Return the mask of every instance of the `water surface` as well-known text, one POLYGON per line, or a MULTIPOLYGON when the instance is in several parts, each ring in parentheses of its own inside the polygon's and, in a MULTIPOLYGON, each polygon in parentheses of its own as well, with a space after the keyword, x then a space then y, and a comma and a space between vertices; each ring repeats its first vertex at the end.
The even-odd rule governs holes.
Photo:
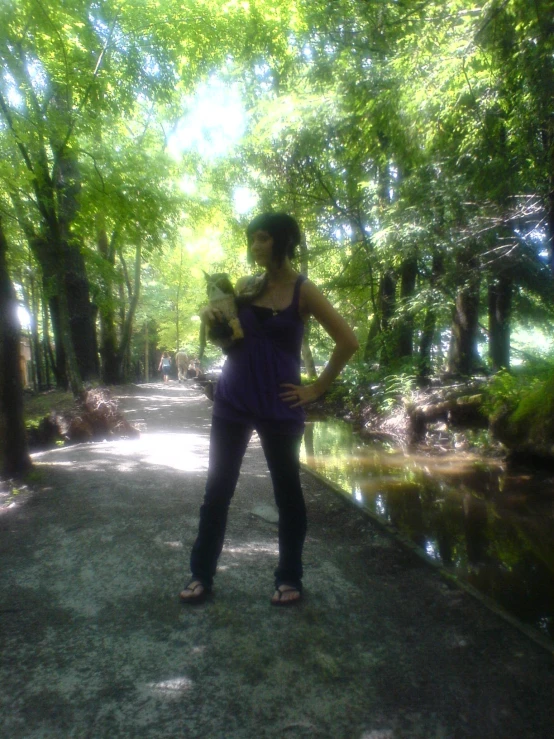
POLYGON ((531 472, 508 473, 500 460, 485 460, 476 454, 460 451, 441 454, 407 453, 383 443, 364 442, 348 423, 340 421, 316 421, 307 424, 302 459, 318 473, 338 484, 353 501, 394 526, 422 549, 431 560, 438 562, 494 600, 510 613, 554 639, 554 477, 531 472))

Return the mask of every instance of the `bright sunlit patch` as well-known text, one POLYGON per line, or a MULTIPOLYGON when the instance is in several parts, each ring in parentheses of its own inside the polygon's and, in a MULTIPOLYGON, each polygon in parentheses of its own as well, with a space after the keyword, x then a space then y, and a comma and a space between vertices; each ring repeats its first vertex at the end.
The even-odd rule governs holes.
MULTIPOLYGON (((518 351, 525 352, 530 352, 545 355, 553 351, 554 345, 554 337, 551 331, 547 332, 538 327, 528 328, 530 327, 519 327, 515 326, 512 332, 512 344, 518 351)), ((514 366, 524 363, 522 359, 516 356, 511 361, 514 366)))
POLYGON ((197 151, 202 157, 213 158, 224 155, 237 143, 244 133, 245 127, 245 114, 238 87, 227 84, 213 75, 207 83, 199 86, 195 95, 188 100, 188 110, 180 120, 167 142, 168 151, 177 158, 185 151, 197 151))
MULTIPOLYGON (((139 462, 135 462, 134 467, 138 464, 142 466, 149 465, 163 466, 182 471, 205 471, 207 467, 209 440, 207 435, 193 434, 142 434, 140 439, 127 442, 128 446, 126 453, 135 455, 139 458, 139 462)), ((121 443, 111 445, 112 449, 103 447, 102 454, 121 454, 123 450, 121 443)))
POLYGON ((129 472, 135 470, 138 466, 138 465, 132 462, 128 463, 120 463, 114 466, 117 471, 124 472, 129 472))
POLYGON ((425 551, 428 556, 434 559, 438 558, 438 554, 436 549, 433 543, 429 541, 428 540, 425 544, 425 551))
POLYGON ((7 512, 8 511, 13 509, 18 506, 15 502, 11 502, 0 506, 0 515, 7 512))
POLYGON ((384 495, 380 494, 376 496, 375 500, 375 504, 376 510, 380 515, 385 516, 386 512, 386 508, 383 496, 384 495))
POLYGON ((31 326, 31 317, 28 311, 22 306, 18 306, 17 312, 20 325, 22 328, 28 330, 31 326))
POLYGON ((24 99, 22 95, 17 91, 15 84, 15 80, 11 74, 5 71, 4 76, 4 80, 8 85, 6 96, 11 106, 15 108, 20 109, 23 107, 24 99))
MULTIPOLYGON (((71 461, 43 461, 39 464, 46 466, 65 466, 67 467, 72 466, 73 462, 71 461)), ((32 455, 33 458, 40 457, 49 453, 49 450, 44 452, 40 452, 32 455)))
POLYGON ((278 546, 276 541, 274 545, 270 545, 266 542, 249 542, 241 546, 225 546, 224 551, 228 553, 234 554, 251 556, 263 552, 273 554, 278 554, 278 546))
POLYGON ((239 215, 243 215, 253 210, 258 202, 258 195, 248 188, 246 187, 236 187, 233 193, 233 203, 235 211, 239 215))
POLYGON ((161 435, 143 435, 137 444, 139 452, 144 449, 145 455, 143 461, 147 463, 164 466, 183 471, 199 471, 207 469, 207 457, 209 441, 206 436, 191 434, 165 434, 161 435))
POLYGON ((193 195, 197 192, 198 184, 196 179, 189 175, 186 175, 180 180, 179 185, 180 189, 187 195, 193 195))
POLYGON ((33 454, 33 459, 37 464, 52 467, 71 467, 78 471, 88 470, 92 472, 98 471, 126 473, 136 472, 137 468, 144 468, 148 465, 160 466, 182 471, 206 471, 208 462, 209 439, 208 434, 173 433, 169 434, 142 434, 139 439, 125 439, 117 441, 90 443, 75 445, 33 454))
POLYGON ((356 486, 353 491, 353 494, 356 501, 361 502, 363 501, 363 496, 361 490, 359 486, 356 486))
POLYGON ((190 690, 193 686, 193 681, 186 677, 181 677, 155 683, 148 683, 147 686, 152 692, 162 696, 176 696, 176 695, 190 690))

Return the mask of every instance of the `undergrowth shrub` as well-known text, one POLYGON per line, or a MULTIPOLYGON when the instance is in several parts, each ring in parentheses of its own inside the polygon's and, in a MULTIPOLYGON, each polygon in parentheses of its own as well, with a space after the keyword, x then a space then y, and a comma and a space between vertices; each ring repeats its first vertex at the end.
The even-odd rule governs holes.
POLYGON ((515 439, 525 439, 543 442, 554 439, 554 357, 547 361, 535 362, 531 361, 523 367, 512 373, 504 370, 498 372, 490 382, 485 393, 485 410, 492 419, 502 417, 506 426, 505 433, 515 439))

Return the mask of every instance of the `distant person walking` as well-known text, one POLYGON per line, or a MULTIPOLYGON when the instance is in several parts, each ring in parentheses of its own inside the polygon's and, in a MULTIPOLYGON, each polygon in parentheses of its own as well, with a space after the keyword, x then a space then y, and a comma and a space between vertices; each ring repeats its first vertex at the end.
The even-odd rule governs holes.
POLYGON ((171 367, 171 359, 168 352, 166 350, 162 355, 158 369, 162 374, 164 383, 167 383, 169 380, 169 375, 171 367))
MULTIPOLYGON (((292 268, 291 259, 301 239, 298 223, 290 216, 279 212, 259 215, 246 227, 248 259, 263 269, 265 274, 257 280, 258 289, 251 290, 252 278, 242 278, 237 284, 239 318, 245 337, 230 348, 215 391, 211 432, 208 475, 204 500, 201 507, 198 535, 191 552, 190 565, 192 577, 179 596, 184 603, 193 604, 202 602, 212 589, 218 559, 223 546, 228 510, 238 479, 242 462, 253 428, 258 432, 271 476, 279 515, 279 558, 275 574, 275 590, 270 603, 281 606, 294 605, 302 598, 302 551, 307 528, 306 510, 300 480, 299 454, 305 419, 304 406, 322 396, 359 346, 351 328, 313 283, 292 268), (334 341, 334 348, 328 364, 314 383, 300 385, 300 358, 304 324, 310 316, 314 317, 334 341)), ((222 319, 219 311, 209 307, 202 310, 202 321, 211 326, 222 319)))
POLYGON ((180 383, 187 379, 188 375, 189 359, 187 352, 182 349, 177 352, 175 356, 175 360, 177 368, 178 382, 180 383))

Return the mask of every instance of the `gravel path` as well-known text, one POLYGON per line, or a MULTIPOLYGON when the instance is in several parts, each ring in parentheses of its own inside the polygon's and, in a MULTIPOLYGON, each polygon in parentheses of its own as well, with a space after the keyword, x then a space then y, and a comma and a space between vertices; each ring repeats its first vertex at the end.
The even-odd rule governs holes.
POLYGON ((194 384, 169 383, 121 389, 121 408, 143 431, 140 439, 78 445, 33 455, 36 469, 33 486, 0 511, 1 599, 0 736, 5 737, 150 737, 220 739, 276 737, 327 737, 334 739, 551 738, 554 724, 554 669, 551 655, 465 593, 445 586, 435 571, 374 526, 363 513, 308 474, 303 474, 310 526, 305 552, 305 600, 298 608, 274 609, 269 604, 277 552, 275 513, 269 478, 258 442, 251 442, 233 505, 213 600, 197 607, 183 607, 176 598, 187 572, 188 553, 195 535, 207 464, 210 404, 194 384))

